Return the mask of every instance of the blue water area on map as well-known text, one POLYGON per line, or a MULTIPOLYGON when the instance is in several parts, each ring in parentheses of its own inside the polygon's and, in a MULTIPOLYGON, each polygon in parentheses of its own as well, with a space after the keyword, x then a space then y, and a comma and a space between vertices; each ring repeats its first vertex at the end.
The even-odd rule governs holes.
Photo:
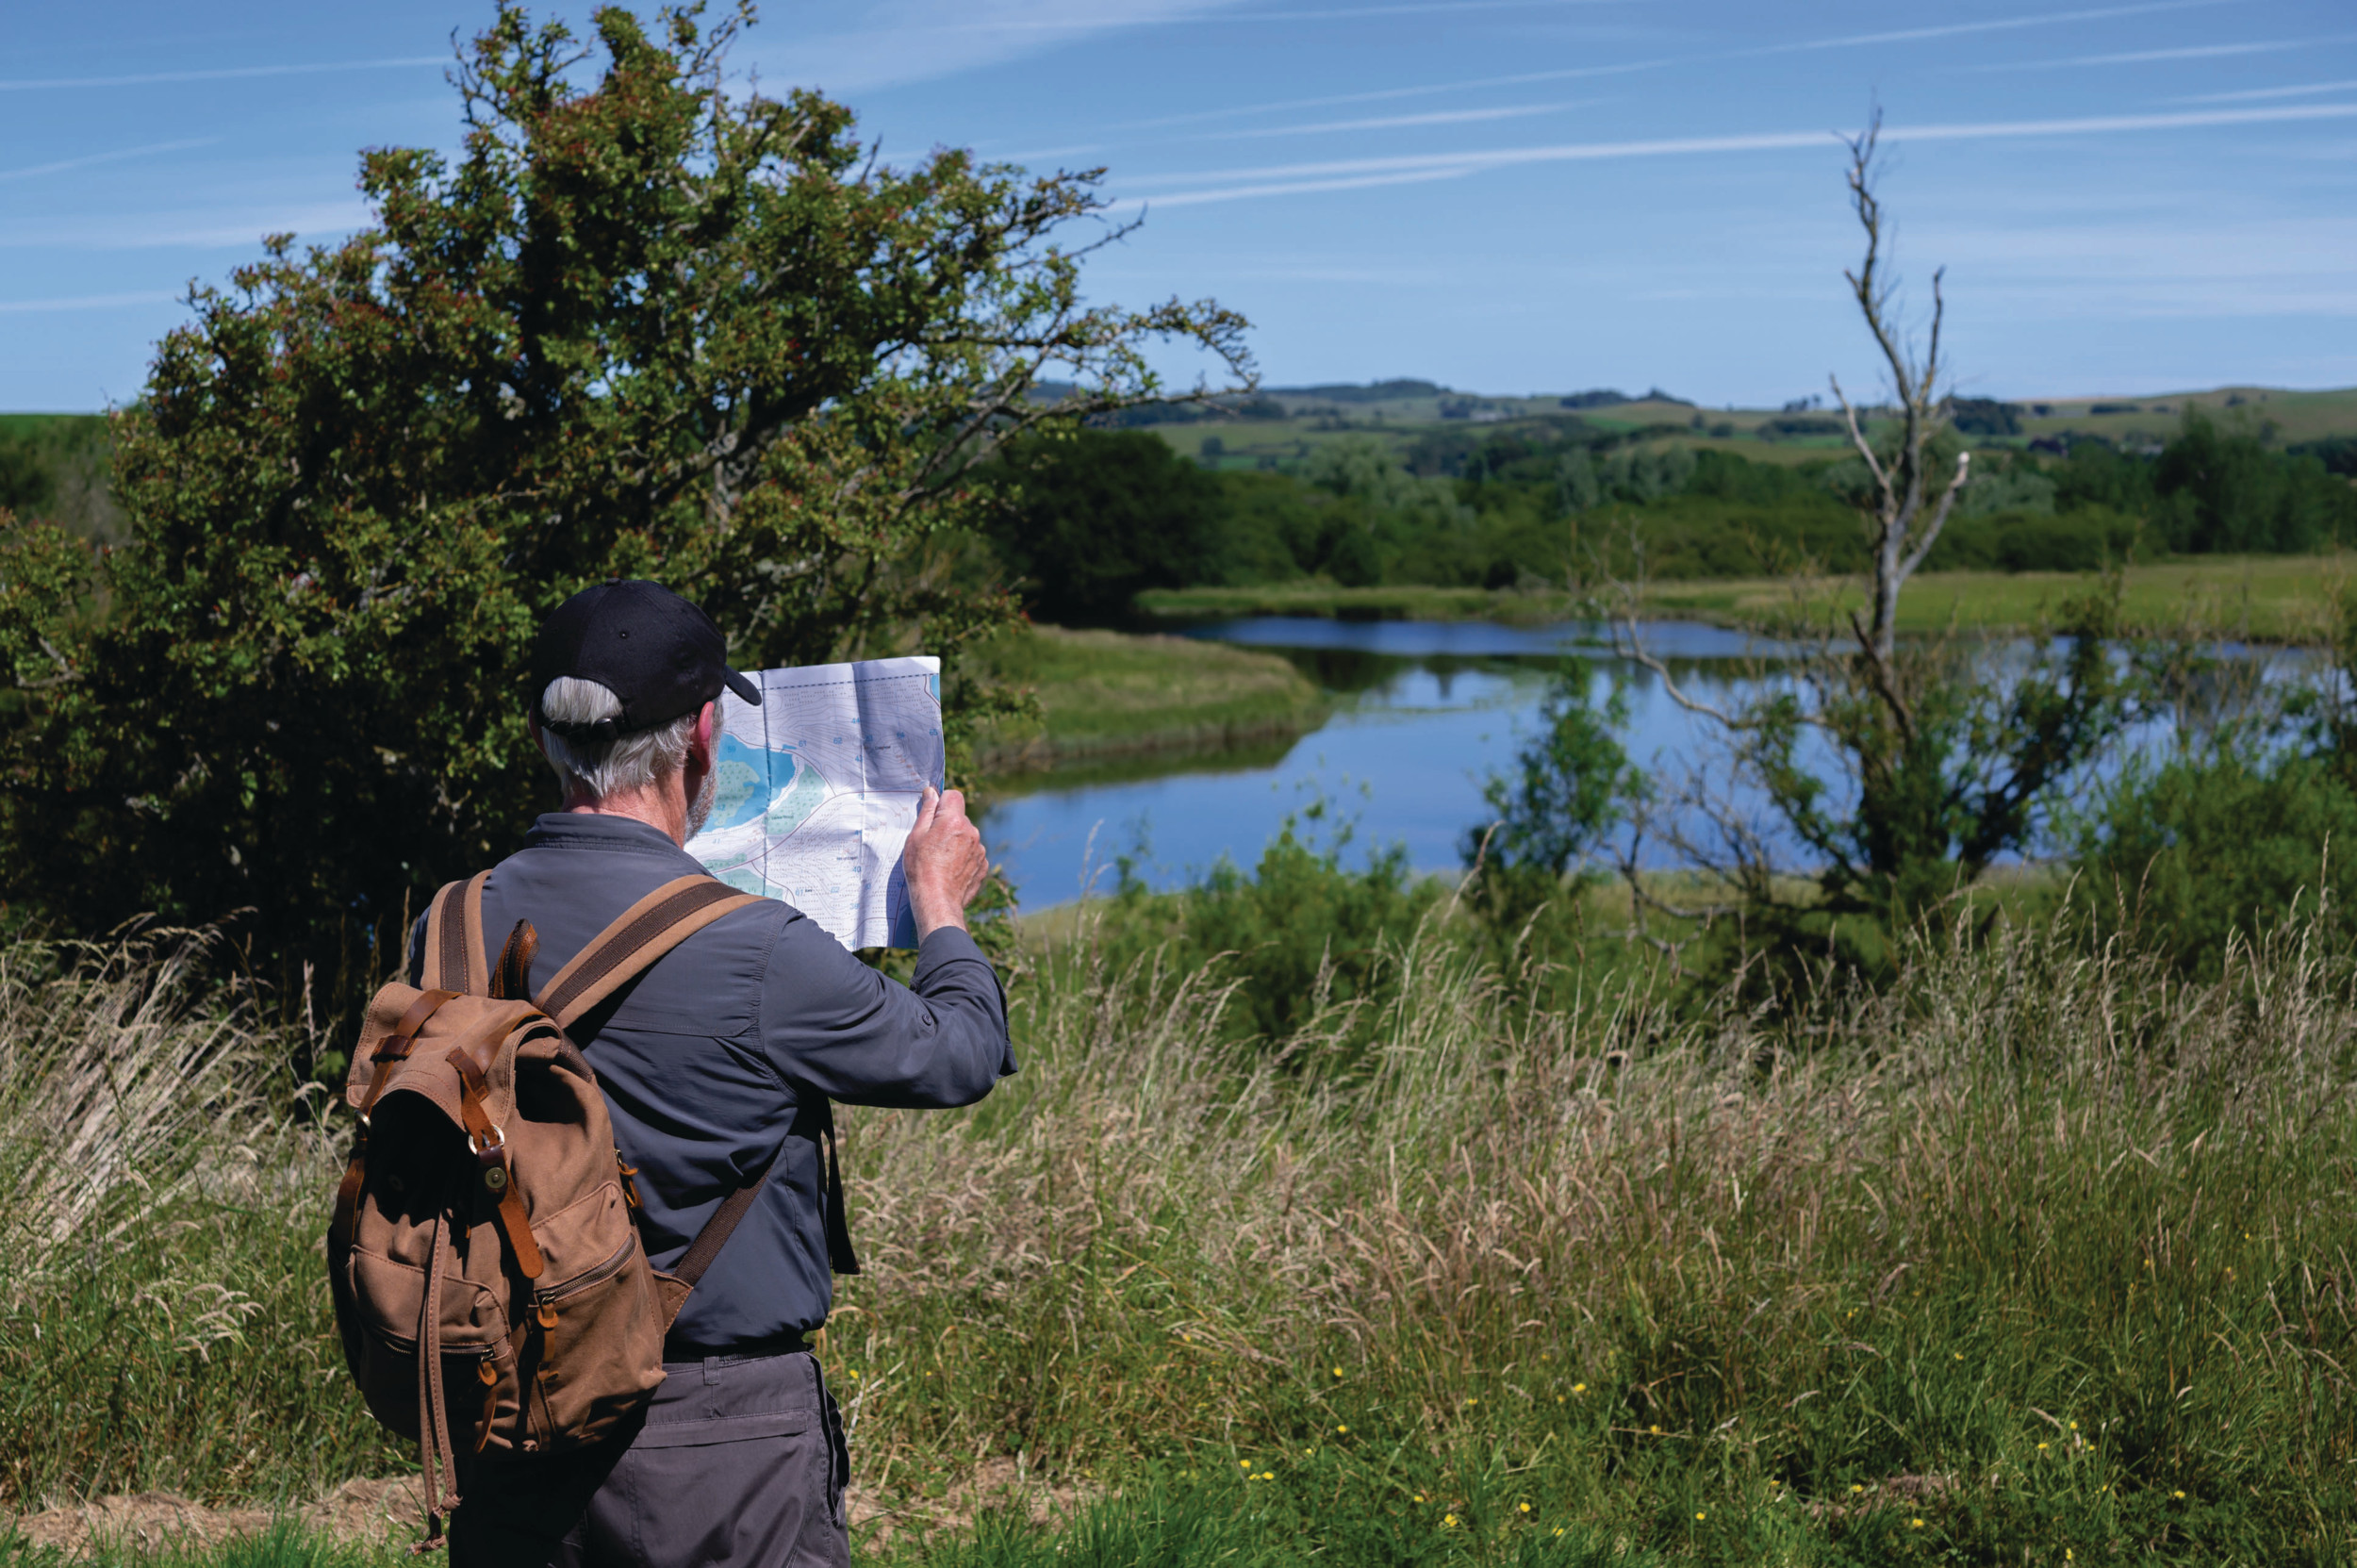
POLYGON ((713 811, 704 831, 723 830, 748 824, 762 816, 775 797, 791 786, 803 769, 792 751, 759 749, 725 734, 719 739, 713 811))

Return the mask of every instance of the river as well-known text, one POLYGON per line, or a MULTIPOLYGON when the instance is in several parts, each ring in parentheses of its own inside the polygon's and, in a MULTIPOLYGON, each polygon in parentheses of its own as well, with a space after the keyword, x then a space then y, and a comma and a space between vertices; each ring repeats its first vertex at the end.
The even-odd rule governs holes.
MULTIPOLYGON (((1677 705, 1652 671, 1615 657, 1603 628, 1580 622, 1521 628, 1487 622, 1345 621, 1301 618, 1258 618, 1200 623, 1184 634, 1268 650, 1289 657, 1337 698, 1328 722, 1293 743, 1224 755, 1144 758, 1125 769, 1034 775, 1007 786, 989 806, 981 823, 993 858, 1005 866, 1027 908, 1045 908, 1113 885, 1116 857, 1128 856, 1147 884, 1163 889, 1192 881, 1224 856, 1248 867, 1290 816, 1324 844, 1345 823, 1353 840, 1344 860, 1358 863, 1370 846, 1402 845, 1418 871, 1455 871, 1464 833, 1489 817, 1480 789, 1490 773, 1506 770, 1535 730, 1537 707, 1566 658, 1585 660, 1599 698, 1616 677, 1628 682, 1632 719, 1624 739, 1631 757, 1665 779, 1710 763, 1709 726, 1677 705)), ((1738 700, 1773 648, 1737 631, 1698 623, 1657 621, 1644 626, 1645 643, 1692 693, 1738 700)), ((2299 668, 2299 656, 2266 650, 2229 650, 2278 671, 2299 668)), ((2132 750, 2167 742, 2171 727, 2153 723, 2130 737, 2132 750)))
MULTIPOLYGON (((1006 867, 1028 907, 1046 907, 1112 884, 1115 857, 1129 856, 1147 883, 1163 888, 1190 881, 1225 855, 1248 866, 1287 818, 1323 802, 1315 831, 1323 843, 1346 822, 1360 856, 1370 846, 1401 843, 1418 870, 1455 869, 1462 833, 1484 817, 1482 780, 1508 766, 1534 729, 1535 710, 1566 656, 1589 660, 1600 694, 1616 671, 1632 681, 1632 722, 1625 741, 1634 758, 1687 757, 1696 741, 1692 721, 1648 671, 1614 659, 1601 627, 1580 624, 1518 627, 1484 622, 1348 621, 1267 618, 1210 622, 1185 634, 1269 650, 1290 657, 1338 699, 1332 718, 1291 745, 1224 756, 1155 759, 1134 766, 1137 776, 1072 783, 1055 772, 1017 782, 990 806, 982 824, 993 857, 1006 867)), ((1725 693, 1762 647, 1739 633, 1698 623, 1656 622, 1646 628, 1647 645, 1702 688, 1725 693)))

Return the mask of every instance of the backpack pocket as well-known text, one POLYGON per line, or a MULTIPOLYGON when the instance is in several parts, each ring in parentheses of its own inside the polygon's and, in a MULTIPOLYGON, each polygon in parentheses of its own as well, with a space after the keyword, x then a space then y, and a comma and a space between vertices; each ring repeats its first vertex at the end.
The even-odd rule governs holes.
POLYGON ((523 1384, 525 1422, 519 1447, 527 1452, 557 1451, 600 1442, 642 1409, 663 1376, 660 1362, 663 1326, 652 1275, 618 1185, 609 1184, 533 1228, 550 1264, 524 1303, 519 1340, 519 1375, 523 1384))

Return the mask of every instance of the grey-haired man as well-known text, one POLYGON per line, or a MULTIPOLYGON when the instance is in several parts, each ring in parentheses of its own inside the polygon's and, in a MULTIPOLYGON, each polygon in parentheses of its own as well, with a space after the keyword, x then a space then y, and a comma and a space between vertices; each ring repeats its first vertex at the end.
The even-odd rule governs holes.
MULTIPOLYGON (((986 873, 985 852, 958 792, 927 793, 903 853, 906 886, 921 945, 909 986, 879 975, 787 904, 766 900, 707 926, 574 1029, 602 1084, 623 1153, 636 1168, 646 1246, 657 1268, 672 1263, 724 1198, 768 1167, 767 1181, 684 1308, 665 1345, 666 1377, 639 1428, 588 1453, 474 1463, 464 1472, 451 1536, 453 1566, 848 1564, 843 1491, 849 1473, 841 1420, 806 1338, 826 1321, 833 1273, 854 1270, 833 1157, 830 1104, 945 1108, 973 1103, 1015 1069, 997 978, 965 929, 964 913, 986 873)), ((552 615, 535 643, 532 729, 563 788, 562 810, 539 817, 519 851, 494 868, 484 889, 483 930, 503 933, 528 917, 540 936, 533 993, 646 892, 701 867, 683 850, 711 807, 719 691, 758 699, 750 682, 726 665, 723 637, 701 610, 652 582, 615 582, 584 590, 552 615)), ((412 976, 422 968, 422 923, 413 940, 412 976)))

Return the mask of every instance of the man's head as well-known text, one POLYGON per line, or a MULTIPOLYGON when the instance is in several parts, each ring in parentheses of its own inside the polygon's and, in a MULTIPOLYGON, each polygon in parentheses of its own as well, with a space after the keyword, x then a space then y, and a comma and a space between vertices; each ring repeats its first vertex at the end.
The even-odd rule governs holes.
POLYGON ((713 791, 714 702, 723 687, 757 703, 759 688, 727 665, 722 635, 700 609, 651 581, 612 581, 577 593, 549 618, 535 639, 533 730, 563 789, 567 810, 617 810, 651 820, 684 839, 699 829, 709 812, 713 791))

